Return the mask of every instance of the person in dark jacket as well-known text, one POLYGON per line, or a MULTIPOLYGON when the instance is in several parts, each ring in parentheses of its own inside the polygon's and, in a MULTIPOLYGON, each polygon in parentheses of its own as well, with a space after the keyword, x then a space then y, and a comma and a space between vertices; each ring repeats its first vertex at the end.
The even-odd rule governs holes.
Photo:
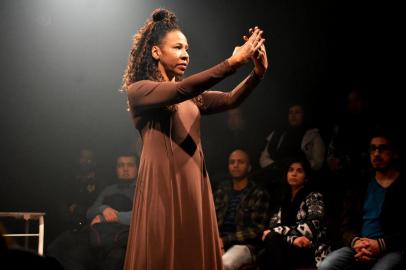
POLYGON ((400 221, 406 192, 405 180, 401 176, 399 165, 400 157, 400 150, 393 135, 387 131, 381 130, 374 133, 371 138, 369 148, 370 162, 375 173, 374 176, 354 190, 348 197, 344 206, 342 225, 342 236, 345 246, 332 252, 320 265, 319 270, 336 269, 365 269, 382 270, 403 269, 405 250, 405 234, 404 223, 400 221))
POLYGON ((323 195, 312 188, 311 179, 310 166, 307 160, 302 157, 292 157, 286 162, 287 168, 285 176, 286 188, 284 199, 276 211, 271 216, 268 229, 264 231, 262 238, 265 249, 258 253, 260 269, 267 269, 290 270, 300 267, 315 267, 324 259, 330 250, 326 240, 325 211, 323 195))

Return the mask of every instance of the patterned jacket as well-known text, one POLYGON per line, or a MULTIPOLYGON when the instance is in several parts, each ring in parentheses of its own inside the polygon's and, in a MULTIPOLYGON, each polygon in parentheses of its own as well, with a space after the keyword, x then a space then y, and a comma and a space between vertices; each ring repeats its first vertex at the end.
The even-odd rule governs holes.
MULTIPOLYGON (((247 187, 243 197, 237 209, 236 218, 236 232, 232 234, 228 234, 222 237, 225 248, 235 244, 254 244, 259 241, 265 226, 269 219, 268 211, 270 198, 268 193, 263 189, 256 185, 254 182, 250 181, 247 187)), ((225 215, 227 211, 230 195, 232 191, 232 183, 229 180, 218 187, 215 193, 215 206, 217 215, 219 230, 224 222, 225 215)))
POLYGON ((279 211, 272 216, 270 222, 270 230, 284 236, 288 244, 292 245, 295 239, 301 236, 305 236, 312 241, 312 245, 315 253, 315 262, 317 266, 327 255, 330 251, 330 247, 326 243, 326 228, 324 224, 324 218, 325 212, 322 194, 315 192, 308 192, 303 188, 296 196, 296 198, 301 197, 300 205, 296 215, 295 225, 289 226, 284 225, 282 221, 283 209, 279 207, 279 211))

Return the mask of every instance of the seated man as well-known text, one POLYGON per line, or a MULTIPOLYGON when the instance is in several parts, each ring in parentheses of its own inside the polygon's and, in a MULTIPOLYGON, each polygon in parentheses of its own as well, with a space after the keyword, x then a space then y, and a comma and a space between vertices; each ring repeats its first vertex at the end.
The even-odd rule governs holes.
POLYGON ((342 237, 346 246, 334 251, 326 257, 319 267, 320 270, 335 269, 372 269, 376 270, 405 269, 400 266, 404 261, 406 235, 403 224, 400 220, 406 189, 406 181, 402 179, 398 163, 400 154, 393 136, 389 133, 381 131, 371 137, 369 148, 370 161, 375 174, 352 194, 344 207, 344 211, 342 226, 342 237))
POLYGON ((223 263, 225 270, 234 269, 238 269, 244 264, 249 264, 254 262, 250 248, 259 242, 265 224, 268 220, 269 197, 268 193, 253 182, 249 180, 248 175, 251 170, 250 160, 248 154, 244 151, 239 149, 232 152, 229 157, 228 167, 231 180, 221 184, 215 193, 215 203, 220 235, 224 250, 223 263))
POLYGON ((122 155, 117 158, 116 174, 119 182, 115 184, 108 186, 100 193, 96 200, 86 213, 90 224, 84 229, 78 232, 68 231, 55 240, 50 246, 47 251, 48 255, 54 256, 61 262, 65 269, 84 269, 97 266, 101 269, 122 269, 123 267, 127 239, 132 205, 135 187, 135 181, 137 173, 137 165, 135 157, 130 155, 122 155))

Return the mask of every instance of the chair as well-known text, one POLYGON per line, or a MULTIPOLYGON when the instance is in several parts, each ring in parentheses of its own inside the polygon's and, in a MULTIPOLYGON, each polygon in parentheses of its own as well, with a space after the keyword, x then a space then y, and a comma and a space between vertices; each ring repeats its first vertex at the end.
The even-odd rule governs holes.
POLYGON ((0 212, 0 217, 10 217, 18 219, 24 219, 25 221, 25 232, 23 233, 7 233, 2 235, 5 237, 26 237, 25 242, 25 248, 28 248, 28 237, 38 237, 38 253, 39 255, 43 255, 44 242, 44 219, 45 213, 41 212, 0 212), (39 225, 38 232, 39 233, 29 233, 29 221, 32 220, 38 220, 39 225))

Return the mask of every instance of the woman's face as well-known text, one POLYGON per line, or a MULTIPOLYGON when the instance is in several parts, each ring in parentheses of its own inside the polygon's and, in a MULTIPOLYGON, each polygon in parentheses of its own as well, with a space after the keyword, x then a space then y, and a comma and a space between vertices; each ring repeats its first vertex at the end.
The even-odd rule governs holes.
POLYGON ((303 108, 299 105, 294 105, 289 108, 288 115, 288 121, 291 127, 298 127, 302 125, 304 120, 304 115, 303 108))
POLYGON ((189 63, 188 47, 188 43, 186 38, 184 34, 178 30, 174 31, 168 32, 161 42, 160 46, 154 46, 153 51, 154 59, 155 57, 154 53, 155 53, 158 58, 158 68, 164 77, 167 76, 168 80, 171 80, 175 77, 182 77, 189 63), (154 52, 154 47, 156 51, 154 52))
POLYGON ((298 162, 294 163, 292 163, 289 167, 287 174, 287 181, 289 185, 290 186, 296 188, 300 188, 304 186, 306 177, 305 171, 302 164, 298 162))

